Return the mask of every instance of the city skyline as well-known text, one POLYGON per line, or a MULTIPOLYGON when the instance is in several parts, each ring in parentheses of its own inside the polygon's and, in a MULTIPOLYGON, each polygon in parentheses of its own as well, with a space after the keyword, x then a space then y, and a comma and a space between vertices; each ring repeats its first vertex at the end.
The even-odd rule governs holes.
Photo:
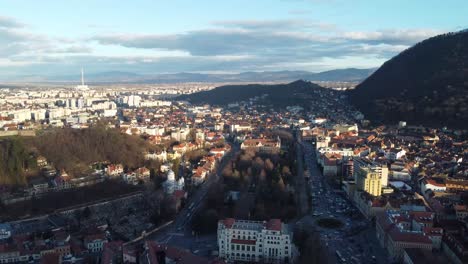
POLYGON ((57 1, 28 1, 21 3, 11 1, 1 2, 0 25, 0 76, 37 74, 46 76, 76 73, 84 66, 89 73, 109 71, 126 71, 146 74, 183 72, 234 73, 249 71, 304 70, 315 72, 347 67, 368 68, 378 67, 388 59, 421 40, 443 33, 462 30, 467 27, 462 11, 467 4, 462 1, 435 2, 428 3, 396 1, 376 4, 369 1, 358 1, 284 0, 272 1, 200 2, 180 1, 178 5, 148 1, 127 3, 104 1, 69 1, 64 5, 57 1), (23 8, 26 3, 30 8, 23 8))

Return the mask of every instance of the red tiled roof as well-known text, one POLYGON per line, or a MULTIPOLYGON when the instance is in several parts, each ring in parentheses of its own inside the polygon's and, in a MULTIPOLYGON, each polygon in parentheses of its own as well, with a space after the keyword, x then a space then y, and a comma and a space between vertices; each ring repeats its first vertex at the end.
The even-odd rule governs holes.
POLYGON ((411 215, 412 215, 414 220, 418 222, 432 223, 433 221, 433 216, 434 216, 432 212, 412 212, 411 215))
POLYGON ((48 253, 50 254, 46 254, 41 257, 41 264, 43 263, 46 264, 53 264, 55 263, 59 264, 61 262, 60 259, 60 255, 57 253, 48 253))
POLYGON ((226 228, 231 228, 235 222, 235 219, 231 218, 227 218, 223 220, 223 223, 226 228))
POLYGON ((426 180, 427 184, 430 184, 434 186, 441 187, 446 187, 446 185, 442 183, 438 183, 434 180, 430 179, 428 179, 426 180))
POLYGON ((420 233, 408 232, 402 232, 397 229, 399 228, 394 227, 390 230, 389 234, 393 241, 397 241, 410 243, 427 244, 432 245, 432 241, 426 236, 420 233))
POLYGON ((423 229, 423 233, 428 236, 442 236, 443 234, 443 230, 442 228, 438 228, 424 227, 423 229))
POLYGON ((181 190, 177 190, 175 191, 174 191, 173 195, 176 199, 180 199, 184 197, 185 197, 185 191, 181 190))
POLYGON ((281 231, 282 225, 281 220, 279 219, 272 219, 268 221, 266 227, 268 230, 281 231))
POLYGON ((98 234, 94 234, 86 236, 84 240, 85 244, 86 244, 93 241, 98 240, 105 240, 106 238, 105 234, 103 233, 96 233, 98 234))

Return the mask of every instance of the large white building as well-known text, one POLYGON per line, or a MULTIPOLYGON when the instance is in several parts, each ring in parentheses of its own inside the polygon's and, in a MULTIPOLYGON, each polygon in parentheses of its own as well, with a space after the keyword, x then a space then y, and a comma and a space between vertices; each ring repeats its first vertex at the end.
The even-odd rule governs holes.
POLYGON ((273 219, 268 221, 255 221, 239 220, 229 218, 218 221, 218 229, 217 233, 218 239, 219 257, 229 261, 243 261, 252 262, 275 263, 293 263, 293 255, 294 246, 292 243, 292 234, 288 229, 288 225, 283 223, 278 219, 273 219))

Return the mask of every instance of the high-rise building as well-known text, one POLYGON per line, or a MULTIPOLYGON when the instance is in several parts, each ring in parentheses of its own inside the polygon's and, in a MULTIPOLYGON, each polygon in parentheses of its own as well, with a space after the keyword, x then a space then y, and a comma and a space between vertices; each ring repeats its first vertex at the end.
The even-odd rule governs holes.
POLYGON ((140 96, 136 95, 131 95, 129 96, 124 98, 123 103, 125 103, 130 107, 136 107, 140 106, 141 98, 140 96))
POLYGON ((359 168, 354 170, 355 175, 356 179, 356 186, 358 190, 362 190, 374 196, 380 196, 382 192, 382 182, 381 184, 382 179, 380 174, 373 170, 369 167, 361 167, 359 168))
POLYGON ((76 106, 76 100, 75 98, 71 98, 69 99, 68 100, 68 105, 66 105, 70 108, 75 108, 76 106))
POLYGON ((362 190, 374 196, 380 196, 382 192, 382 187, 386 187, 388 184, 388 169, 386 165, 383 165, 365 158, 355 158, 353 161, 353 173, 356 184, 356 188, 359 190, 362 190))
POLYGON ((218 222, 218 229, 217 234, 218 238, 219 256, 225 260, 234 262, 238 261, 253 262, 276 263, 292 263, 295 249, 292 243, 292 233, 288 230, 288 225, 283 223, 278 219, 273 219, 268 221, 256 221, 238 220, 230 218, 218 222))
POLYGON ((83 97, 81 97, 77 99, 77 108, 82 109, 80 108, 84 108, 85 104, 85 101, 83 97))

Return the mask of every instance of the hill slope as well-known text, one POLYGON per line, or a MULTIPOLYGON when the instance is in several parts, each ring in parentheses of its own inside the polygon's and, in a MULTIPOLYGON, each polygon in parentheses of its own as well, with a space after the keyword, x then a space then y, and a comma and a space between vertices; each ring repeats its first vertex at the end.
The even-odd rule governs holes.
POLYGON ((373 121, 391 124, 403 119, 411 124, 419 124, 437 127, 446 126, 454 128, 468 128, 468 32, 463 32, 440 35, 421 42, 401 53, 387 62, 349 94, 352 103, 365 114, 367 118, 373 121))
POLYGON ((179 96, 177 100, 187 100, 195 104, 207 103, 213 105, 225 105, 236 102, 245 101, 255 97, 263 97, 259 101, 261 104, 281 107, 296 105, 303 105, 307 106, 314 99, 321 94, 328 94, 336 92, 312 83, 299 80, 288 84, 266 85, 253 84, 245 85, 231 85, 223 86, 207 91, 200 92, 192 94, 179 96))

